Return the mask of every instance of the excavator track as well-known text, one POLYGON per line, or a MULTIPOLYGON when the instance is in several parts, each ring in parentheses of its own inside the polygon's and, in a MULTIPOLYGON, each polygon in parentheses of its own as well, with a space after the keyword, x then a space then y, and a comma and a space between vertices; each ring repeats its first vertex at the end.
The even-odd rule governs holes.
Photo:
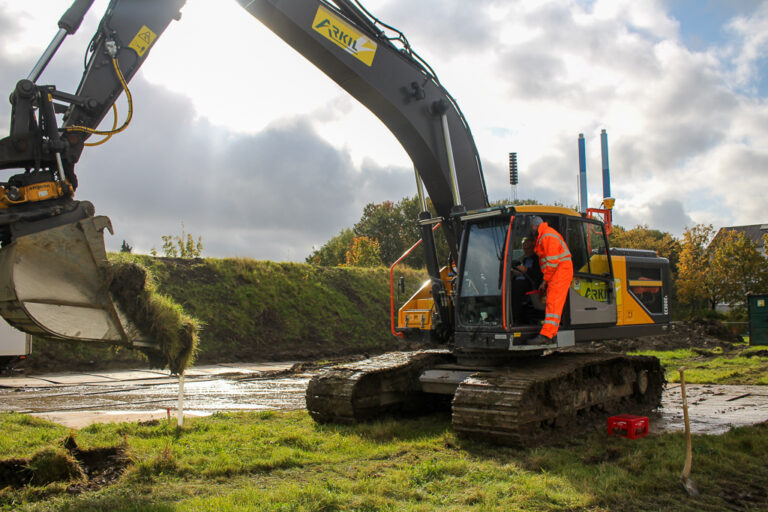
POLYGON ((453 428, 459 436, 507 445, 530 446, 576 431, 614 412, 636 412, 653 409, 659 405, 665 378, 657 358, 646 356, 627 356, 619 354, 575 353, 558 353, 546 357, 515 362, 497 371, 474 374, 459 384, 453 402, 453 428))
POLYGON ((449 361, 453 358, 448 350, 401 352, 390 353, 353 363, 337 366, 313 378, 309 383, 306 394, 307 409, 314 420, 323 423, 334 423, 351 424, 371 420, 386 414, 399 413, 411 413, 428 410, 435 398, 420 391, 419 376, 424 370, 449 361))

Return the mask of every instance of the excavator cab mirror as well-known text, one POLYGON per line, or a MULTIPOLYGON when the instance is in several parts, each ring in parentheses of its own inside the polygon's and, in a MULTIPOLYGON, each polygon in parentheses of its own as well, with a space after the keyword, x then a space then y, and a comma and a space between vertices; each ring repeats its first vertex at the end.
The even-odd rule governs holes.
POLYGON ((405 281, 404 276, 400 276, 399 278, 398 285, 398 291, 400 294, 404 294, 405 292, 405 281))

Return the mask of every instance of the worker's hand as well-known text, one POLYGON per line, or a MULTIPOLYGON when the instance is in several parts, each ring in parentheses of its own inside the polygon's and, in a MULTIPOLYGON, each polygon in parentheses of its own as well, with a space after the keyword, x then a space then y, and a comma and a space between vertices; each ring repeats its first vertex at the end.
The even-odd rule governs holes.
POLYGON ((546 281, 542 281, 542 283, 540 284, 538 289, 542 292, 546 292, 547 284, 547 282, 546 281))
POLYGON ((515 270, 516 272, 523 273, 527 272, 527 268, 526 266, 522 264, 515 268, 515 270))

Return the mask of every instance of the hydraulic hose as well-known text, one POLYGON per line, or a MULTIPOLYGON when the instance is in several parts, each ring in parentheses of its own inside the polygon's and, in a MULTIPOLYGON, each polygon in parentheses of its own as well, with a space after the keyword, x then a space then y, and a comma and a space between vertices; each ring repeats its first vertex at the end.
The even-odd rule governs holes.
MULTIPOLYGON (((127 128, 131 121, 133 112, 132 96, 119 66, 117 58, 113 56, 112 60, 115 71, 122 87, 126 94, 126 98, 128 103, 128 115, 122 126, 116 129, 105 131, 98 130, 85 126, 80 126, 78 125, 67 127, 65 131, 77 131, 95 135, 102 135, 107 136, 107 139, 89 145, 97 145, 107 141, 106 140, 113 135, 121 132, 127 128)), ((115 118, 115 125, 116 123, 116 116, 115 118)))

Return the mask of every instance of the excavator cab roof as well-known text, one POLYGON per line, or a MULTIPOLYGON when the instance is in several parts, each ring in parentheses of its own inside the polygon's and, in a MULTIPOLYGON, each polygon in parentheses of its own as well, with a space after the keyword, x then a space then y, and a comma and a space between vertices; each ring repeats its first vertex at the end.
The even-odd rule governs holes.
POLYGON ((580 213, 573 209, 559 206, 539 205, 501 205, 487 208, 466 211, 456 215, 464 221, 487 217, 491 217, 499 215, 519 214, 544 215, 558 215, 574 217, 583 217, 580 213))

